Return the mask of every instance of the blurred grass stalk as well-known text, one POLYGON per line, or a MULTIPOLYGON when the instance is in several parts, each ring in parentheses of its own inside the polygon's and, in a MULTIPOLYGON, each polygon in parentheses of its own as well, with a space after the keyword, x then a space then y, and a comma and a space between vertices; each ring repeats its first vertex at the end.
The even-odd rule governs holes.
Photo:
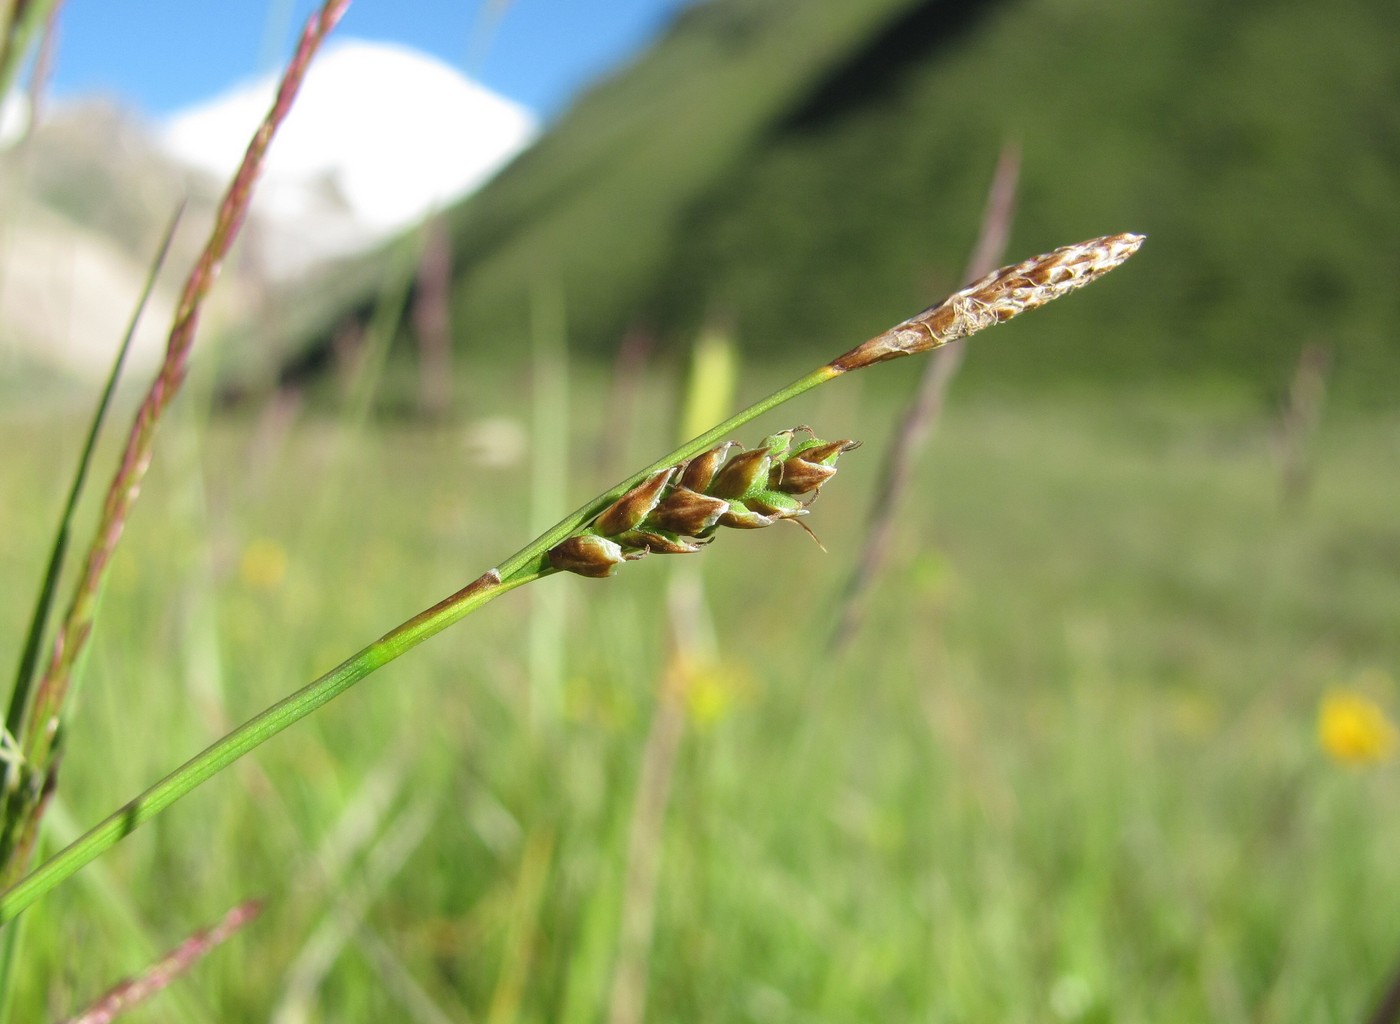
POLYGON ((205 956, 255 919, 261 911, 261 904, 254 899, 235 905, 215 926, 195 932, 140 975, 123 981, 115 986, 85 1010, 69 1020, 66 1024, 106 1024, 158 993, 192 968, 205 956))
MULTIPOLYGON (((620 916, 608 1016, 609 1024, 632 1024, 644 1020, 666 813, 676 761, 684 738, 687 690, 698 666, 712 661, 715 654, 700 564, 682 561, 674 563, 666 594, 670 631, 669 652, 657 686, 652 722, 643 747, 628 838, 620 916)), ((678 436, 690 437, 731 407, 736 380, 736 355, 731 334, 712 327, 703 332, 694 349, 678 436)))
POLYGON ((1327 383, 1332 361, 1332 351, 1325 345, 1314 342, 1304 346, 1300 352, 1278 427, 1281 505, 1286 509, 1299 508, 1306 499, 1312 482, 1313 466, 1310 457, 1312 443, 1317 433, 1327 392, 1327 383))
MULTIPOLYGON (((855 639, 864 618, 864 602, 892 547, 894 532, 916 459, 940 419, 950 385, 966 355, 965 345, 941 347, 926 362, 915 394, 905 409, 885 457, 868 520, 866 542, 842 594, 836 629, 830 635, 828 651, 839 654, 855 639)), ((1019 148, 1009 142, 1002 148, 990 186, 979 234, 963 278, 965 283, 975 282, 993 271, 1004 257, 1014 212, 1020 165, 1019 148)))
MULTIPOLYGON (((350 943, 370 934, 365 919, 369 909, 424 839, 432 823, 433 811, 429 797, 421 796, 403 799, 404 807, 388 818, 388 803, 373 808, 376 820, 368 824, 373 831, 361 837, 361 844, 372 839, 365 863, 355 878, 348 877, 347 864, 339 864, 327 908, 289 966, 280 998, 268 1017, 273 1024, 298 1024, 315 1019, 315 1005, 331 969, 350 943)), ((402 794, 396 782, 395 803, 402 794)), ((416 1001, 426 1000, 426 996, 415 994, 416 1001)))
MULTIPOLYGON (((1067 246, 999 271, 820 366, 665 455, 605 493, 596 496, 501 563, 455 593, 387 633, 321 677, 249 720, 142 793, 0 895, 0 922, 10 920, 39 897, 232 762, 334 698, 371 673, 507 591, 559 571, 551 562, 550 551, 564 541, 584 534, 597 517, 637 485, 727 441, 735 429, 795 397, 848 372, 880 362, 929 351, 1040 306, 1097 279, 1129 258, 1142 243, 1142 235, 1118 234, 1067 246)), ((133 440, 114 486, 117 534, 134 493, 123 485, 137 482, 147 460, 154 419, 183 375, 184 360, 197 309, 218 259, 201 260, 191 278, 192 301, 182 303, 172 335, 172 365, 160 375, 133 431, 133 440)), ((277 105, 256 140, 225 204, 240 212, 245 206, 252 173, 292 93, 285 85, 277 105)), ((331 5, 309 27, 287 80, 298 79, 313 46, 344 3, 331 5)), ((226 248, 229 225, 221 218, 208 252, 221 254, 226 248)), ((90 565, 102 569, 111 549, 100 543, 90 565)), ((52 729, 40 734, 52 751, 52 729)), ((100 533, 100 539, 115 544, 115 536, 100 533)))
POLYGON ((41 25, 49 26, 62 0, 10 0, 4 7, 3 21, 0 25, 0 106, 6 100, 22 65, 29 55, 36 33, 41 25))
POLYGON ((451 410, 453 395, 453 355, 451 321, 452 266, 452 241, 448 225, 442 213, 434 213, 423 226, 424 238, 416 276, 411 318, 417 341, 420 368, 418 393, 419 413, 432 420, 444 420, 451 410))
MULTIPOLYGON (((546 530, 566 499, 571 447, 568 429, 568 355, 566 316, 563 296, 557 287, 538 285, 531 299, 531 354, 532 398, 530 456, 531 473, 530 528, 533 533, 546 530)), ((563 713, 563 637, 567 594, 561 589, 543 589, 533 593, 527 645, 530 719, 538 734, 545 737, 560 720, 563 713)))

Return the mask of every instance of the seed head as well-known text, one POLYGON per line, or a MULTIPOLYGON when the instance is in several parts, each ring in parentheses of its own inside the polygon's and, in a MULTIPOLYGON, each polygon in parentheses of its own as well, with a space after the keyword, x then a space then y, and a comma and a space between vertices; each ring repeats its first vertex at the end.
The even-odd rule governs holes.
POLYGON ((618 563, 648 554, 696 553, 711 541, 719 528, 758 529, 786 519, 796 521, 807 515, 812 498, 801 500, 799 495, 814 494, 835 473, 838 456, 858 446, 851 440, 828 442, 814 437, 794 445, 795 433, 809 428, 794 428, 768 436, 755 449, 741 451, 724 463, 733 442, 709 450, 682 465, 654 473, 602 511, 584 531, 549 550, 549 562, 554 568, 593 577, 611 576, 618 563))
POLYGON ((869 340, 832 362, 832 367, 842 372, 882 361, 929 350, 1007 320, 1024 311, 1034 309, 1095 280, 1116 267, 1137 251, 1146 236, 1124 232, 1064 247, 996 271, 936 305, 869 340))

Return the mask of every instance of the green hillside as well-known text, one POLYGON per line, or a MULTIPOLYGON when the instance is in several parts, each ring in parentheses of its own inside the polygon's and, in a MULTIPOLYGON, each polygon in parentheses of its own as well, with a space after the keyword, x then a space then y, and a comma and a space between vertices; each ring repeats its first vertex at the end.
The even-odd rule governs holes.
MULTIPOLYGON (((1130 274, 1036 320, 1031 344, 977 374, 1026 379, 1221 374, 1268 392, 1282 386, 1303 343, 1320 342, 1337 350, 1337 387, 1356 396, 1389 394, 1385 380, 1400 368, 1400 288, 1400 22, 1388 0, 1346 0, 1324 7, 1298 0, 1263 3, 896 0, 712 0, 692 8, 648 54, 594 90, 493 184, 450 214, 457 282, 453 312, 460 346, 475 353, 514 347, 527 329, 530 295, 540 286, 563 291, 575 344, 609 352, 629 325, 649 325, 665 341, 688 336, 706 315, 724 314, 754 352, 784 350, 812 338, 822 354, 907 316, 957 283, 998 150, 1008 139, 1021 145, 1024 163, 1012 258, 1116 229, 1146 231, 1151 239, 1130 274)), ((315 345, 347 309, 369 307, 377 278, 372 266, 339 277, 332 312, 304 301, 296 345, 315 345)))

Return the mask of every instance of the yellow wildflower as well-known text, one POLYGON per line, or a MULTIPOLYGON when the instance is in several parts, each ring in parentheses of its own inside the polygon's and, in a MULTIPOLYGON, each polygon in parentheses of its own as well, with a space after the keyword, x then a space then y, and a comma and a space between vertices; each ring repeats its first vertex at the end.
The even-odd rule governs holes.
POLYGON ((1391 756, 1397 744, 1397 730, 1379 704, 1359 691, 1352 689, 1337 689, 1325 694, 1319 709, 1318 724, 1319 742, 1325 752, 1338 762, 1353 765, 1373 764, 1391 756))
POLYGON ((286 574, 288 559, 285 549, 274 541, 261 538, 252 540, 245 548, 240 559, 240 575, 244 583, 253 588, 272 591, 281 586, 286 574))
POLYGON ((748 696, 749 678, 742 666, 718 661, 682 659, 678 672, 682 696, 692 725, 703 732, 728 716, 735 706, 748 696))

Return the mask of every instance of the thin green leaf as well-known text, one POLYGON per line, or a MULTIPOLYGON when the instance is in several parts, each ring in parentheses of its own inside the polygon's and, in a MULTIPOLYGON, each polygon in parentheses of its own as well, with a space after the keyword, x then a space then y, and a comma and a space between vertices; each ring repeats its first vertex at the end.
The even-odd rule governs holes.
POLYGON ((0 1024, 8 1024, 11 1017, 14 996, 13 985, 14 970, 22 937, 23 921, 15 921, 0 934, 0 1024))
POLYGON ((42 638, 47 629, 58 580, 70 537, 73 517, 84 487, 94 451, 136 330, 153 290, 156 279, 163 266, 184 207, 183 202, 171 218, 150 268, 141 294, 127 327, 93 416, 58 527, 41 587, 37 596, 16 674, 5 725, 10 735, 16 737, 20 734, 28 704, 42 638))
POLYGON ((45 23, 58 5, 59 0, 31 0, 27 2, 13 0, 6 7, 0 31, 0 104, 4 101, 21 67, 29 53, 34 36, 40 25, 45 23))

